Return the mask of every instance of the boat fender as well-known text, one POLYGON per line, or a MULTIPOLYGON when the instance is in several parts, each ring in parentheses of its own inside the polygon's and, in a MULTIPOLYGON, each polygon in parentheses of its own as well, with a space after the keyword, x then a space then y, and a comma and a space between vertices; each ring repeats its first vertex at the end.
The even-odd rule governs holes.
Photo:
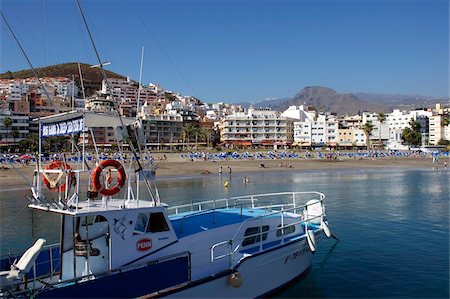
POLYGON ((312 230, 308 230, 306 235, 307 237, 308 245, 310 249, 313 253, 316 251, 316 243, 314 233, 312 230))
POLYGON ((331 232, 326 222, 324 221, 322 221, 321 226, 323 231, 327 238, 331 237, 331 232))
POLYGON ((125 169, 119 161, 115 160, 108 159, 101 162, 94 170, 92 174, 92 184, 96 190, 101 194, 106 196, 110 196, 120 192, 121 188, 124 186, 126 178, 125 169), (102 171, 107 167, 112 167, 118 170, 118 178, 114 186, 110 188, 106 188, 105 186, 101 184, 100 179, 102 171))
POLYGON ((231 273, 228 280, 230 285, 235 288, 239 288, 242 285, 243 281, 242 275, 237 271, 231 273))
POLYGON ((323 207, 321 201, 315 199, 314 199, 307 201, 304 213, 306 216, 306 220, 309 220, 310 223, 315 224, 320 224, 321 222, 321 217, 324 213, 323 207))
MULTIPOLYGON (((69 172, 68 177, 69 175, 69 187, 73 185, 76 183, 76 179, 75 175, 71 170, 70 164, 58 160, 54 161, 45 167, 45 170, 49 170, 58 169, 65 170, 69 172)), ((62 173, 60 174, 56 180, 51 179, 44 171, 43 176, 43 183, 50 191, 57 192, 61 192, 59 193, 65 192, 66 188, 66 183, 59 185, 58 182, 62 175, 62 173)))

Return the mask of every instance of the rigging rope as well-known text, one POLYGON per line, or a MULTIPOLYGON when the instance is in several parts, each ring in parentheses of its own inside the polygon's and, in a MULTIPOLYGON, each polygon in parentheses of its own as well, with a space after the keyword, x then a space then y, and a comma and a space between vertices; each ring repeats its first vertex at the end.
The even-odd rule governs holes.
POLYGON ((190 82, 183 74, 179 68, 177 66, 174 61, 170 56, 156 37, 143 20, 136 11, 130 2, 127 0, 127 2, 129 5, 132 11, 136 16, 146 30, 153 39, 158 47, 159 47, 164 54, 175 69, 176 71, 179 75, 185 82, 191 90, 193 94, 193 95, 197 97, 197 93, 190 82))
MULTIPOLYGON (((127 130, 119 111, 118 106, 113 96, 111 87, 102 63, 99 53, 97 49, 91 33, 84 14, 79 0, 76 0, 81 15, 93 47, 95 53, 104 79, 109 93, 115 109, 119 118, 120 123, 123 131, 125 139, 129 145, 138 166, 138 169, 134 170, 137 172, 142 172, 143 169, 138 157, 136 150, 128 135, 127 130)), ((156 206, 157 202, 159 202, 159 197, 155 198, 151 192, 151 188, 147 179, 144 174, 144 181, 147 188, 156 206)), ((136 141, 139 142, 139 140, 136 141)))

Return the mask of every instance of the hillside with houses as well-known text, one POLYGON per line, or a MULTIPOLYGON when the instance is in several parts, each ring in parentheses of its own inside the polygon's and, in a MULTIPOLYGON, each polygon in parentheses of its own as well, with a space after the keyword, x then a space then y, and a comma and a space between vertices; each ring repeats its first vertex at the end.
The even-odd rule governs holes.
MULTIPOLYGON (((406 149, 412 146, 445 145, 450 141, 449 108, 439 104, 415 110, 387 110, 380 105, 368 104, 351 95, 340 95, 330 89, 322 89, 319 97, 318 89, 306 88, 294 97, 295 101, 279 104, 280 111, 254 105, 247 107, 230 103, 207 104, 199 99, 168 90, 157 84, 140 85, 126 77, 111 73, 107 82, 90 73, 86 77, 64 74, 56 77, 53 72, 43 72, 46 76, 39 78, 45 89, 32 77, 26 77, 27 72, 2 74, 0 81, 0 143, 5 149, 26 148, 38 134, 38 123, 31 120, 50 115, 75 111, 90 113, 119 114, 126 118, 140 120, 140 125, 136 132, 136 140, 154 149, 183 149, 204 146, 210 148, 218 146, 228 148, 290 148, 294 147, 309 148, 361 149, 365 148, 406 149), (352 113, 344 113, 347 105, 353 106, 352 113), (92 88, 86 93, 86 83, 92 88), (323 105, 317 105, 317 98, 323 105)), ((120 133, 114 128, 99 128, 92 131, 99 146, 111 146, 118 143, 120 133)))

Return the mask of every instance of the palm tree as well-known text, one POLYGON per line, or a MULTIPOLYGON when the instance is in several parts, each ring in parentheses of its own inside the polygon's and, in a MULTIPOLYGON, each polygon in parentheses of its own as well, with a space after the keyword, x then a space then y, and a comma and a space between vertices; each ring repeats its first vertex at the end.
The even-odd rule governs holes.
POLYGON ((206 142, 206 147, 209 148, 210 143, 211 143, 214 132, 215 131, 211 128, 207 127, 208 128, 201 128, 199 134, 204 142, 206 142))
POLYGON ((5 117, 3 120, 3 124, 5 128, 5 129, 9 131, 9 130, 12 126, 12 119, 9 117, 5 117))
POLYGON ((37 134, 31 133, 24 139, 19 142, 19 146, 23 149, 28 152, 36 152, 38 147, 38 138, 37 134))
POLYGON ((369 122, 366 122, 362 128, 364 132, 366 135, 366 145, 368 150, 370 147, 370 141, 369 137, 371 132, 373 128, 373 124, 369 122))
POLYGON ((187 123, 182 127, 182 131, 181 131, 183 135, 185 140, 187 140, 188 147, 189 147, 190 139, 193 136, 195 136, 197 129, 198 128, 191 123, 187 123))
POLYGON ((381 137, 381 127, 382 123, 386 120, 386 115, 382 113, 380 113, 379 115, 378 113, 377 120, 378 120, 380 124, 379 125, 379 142, 380 146, 382 144, 381 137))
POLYGON ((19 136, 19 132, 17 128, 16 127, 12 127, 12 133, 13 141, 14 145, 16 142, 16 138, 20 137, 19 136))
POLYGON ((30 142, 30 149, 32 152, 36 152, 38 150, 39 144, 39 138, 38 134, 32 133, 30 134, 29 134, 27 138, 30 142))

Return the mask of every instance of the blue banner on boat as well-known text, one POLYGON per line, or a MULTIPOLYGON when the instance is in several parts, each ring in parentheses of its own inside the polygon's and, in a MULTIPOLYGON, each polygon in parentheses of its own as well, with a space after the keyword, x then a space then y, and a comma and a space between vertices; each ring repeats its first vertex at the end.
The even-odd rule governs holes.
POLYGON ((83 131, 84 127, 84 121, 85 123, 84 117, 76 118, 58 122, 54 123, 44 124, 41 125, 41 136, 44 137, 63 135, 66 135, 83 131))

